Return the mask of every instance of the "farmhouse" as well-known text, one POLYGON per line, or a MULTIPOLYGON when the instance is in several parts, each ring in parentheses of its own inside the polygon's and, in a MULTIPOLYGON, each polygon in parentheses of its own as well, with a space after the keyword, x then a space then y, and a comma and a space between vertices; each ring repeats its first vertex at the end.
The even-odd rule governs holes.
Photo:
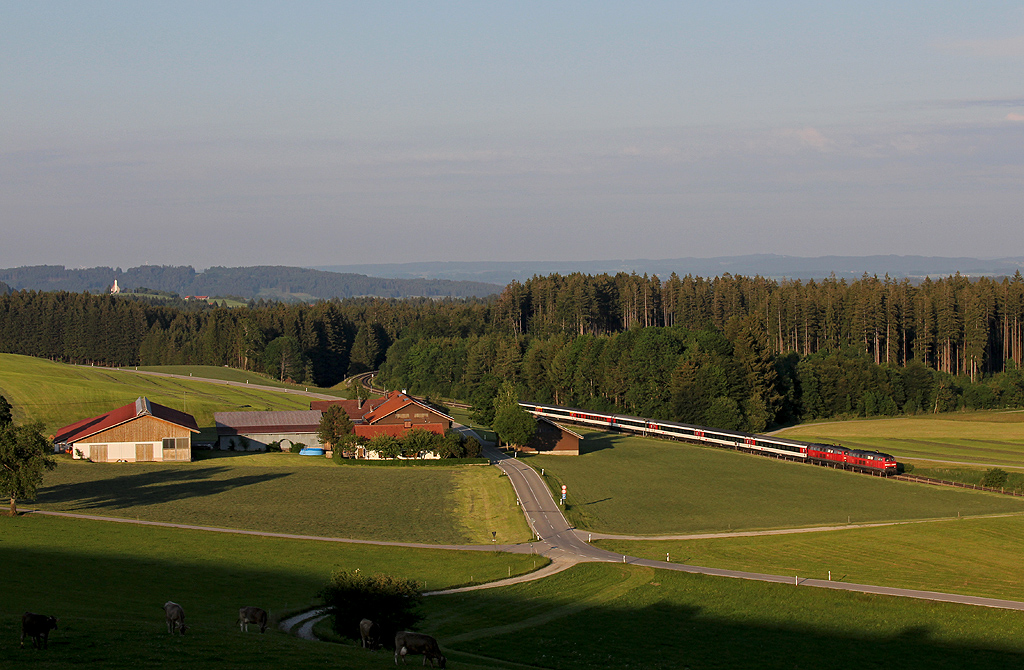
POLYGON ((518 449, 526 453, 539 453, 555 455, 580 455, 580 443, 583 437, 579 434, 567 428, 542 417, 537 417, 537 425, 535 433, 526 446, 518 449))
POLYGON ((191 461, 191 435, 200 432, 195 419, 190 415, 150 401, 143 396, 133 403, 61 428, 54 439, 55 445, 69 449, 75 459, 88 459, 96 462, 191 461))
POLYGON ((355 400, 343 400, 315 401, 310 404, 312 408, 323 410, 332 405, 341 406, 348 414, 354 425, 354 435, 370 439, 381 434, 387 434, 399 438, 414 427, 443 435, 452 427, 453 418, 400 391, 393 391, 381 398, 366 401, 362 406, 355 400))
POLYGON ((293 443, 313 447, 323 447, 317 435, 322 414, 319 410, 297 410, 295 411, 272 411, 216 412, 214 416, 220 449, 226 450, 231 449, 257 451, 266 449, 267 444, 278 441, 286 451, 293 443))

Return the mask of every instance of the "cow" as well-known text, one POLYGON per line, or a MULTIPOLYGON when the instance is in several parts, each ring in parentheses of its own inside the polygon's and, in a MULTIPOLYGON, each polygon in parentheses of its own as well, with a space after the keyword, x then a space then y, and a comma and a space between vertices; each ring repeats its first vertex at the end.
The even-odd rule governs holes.
POLYGON ((242 631, 247 632, 249 623, 260 626, 260 634, 265 633, 268 623, 268 613, 264 610, 258 607, 242 607, 239 611, 239 617, 238 622, 242 631))
POLYGON ((168 633, 172 634, 177 631, 184 635, 188 629, 185 623, 185 615, 183 609, 179 604, 168 601, 163 606, 165 611, 168 633))
POLYGON ((444 669, 446 665, 446 659, 441 653, 436 639, 428 635, 412 632, 403 631, 396 634, 395 641, 395 664, 397 665, 399 656, 402 657, 403 665, 406 661, 405 658, 407 654, 424 654, 423 666, 429 661, 432 669, 434 665, 434 659, 438 660, 438 667, 444 669))
POLYGON ((359 622, 359 630, 363 648, 375 649, 378 645, 380 634, 380 628, 376 623, 368 619, 364 618, 359 622))
POLYGON ((58 619, 52 616, 37 614, 29 612, 24 612, 22 619, 22 627, 21 642, 20 646, 23 647, 25 637, 28 636, 32 638, 33 647, 38 649, 47 648, 48 644, 48 631, 57 629, 58 619))

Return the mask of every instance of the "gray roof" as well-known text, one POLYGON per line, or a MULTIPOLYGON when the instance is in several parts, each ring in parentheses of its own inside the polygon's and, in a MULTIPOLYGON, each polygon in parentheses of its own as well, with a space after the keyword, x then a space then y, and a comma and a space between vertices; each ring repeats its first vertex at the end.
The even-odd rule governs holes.
POLYGON ((215 423, 219 434, 235 434, 239 432, 254 433, 309 432, 315 432, 319 427, 323 411, 317 410, 294 410, 287 411, 218 412, 214 414, 215 423))

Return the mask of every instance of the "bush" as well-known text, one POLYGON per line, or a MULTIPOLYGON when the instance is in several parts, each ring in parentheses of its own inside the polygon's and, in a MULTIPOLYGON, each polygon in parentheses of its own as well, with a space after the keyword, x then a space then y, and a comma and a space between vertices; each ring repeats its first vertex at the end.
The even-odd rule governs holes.
POLYGON ((266 452, 281 452, 282 450, 280 441, 274 441, 266 444, 266 452))
POLYGON ((482 453, 482 445, 475 437, 468 437, 464 443, 464 458, 479 458, 482 453))
POLYGON ((993 488, 1001 488, 1006 486, 1008 478, 1008 473, 1004 470, 1000 468, 992 468, 986 472, 981 482, 982 486, 993 488))
POLYGON ((331 612, 335 632, 345 637, 359 640, 359 621, 366 617, 381 626, 381 640, 391 639, 396 632, 414 627, 421 617, 414 611, 421 597, 418 587, 414 581, 385 574, 363 575, 360 570, 348 570, 340 569, 334 571, 328 584, 317 594, 331 612))
POLYGON ((301 450, 307 446, 303 443, 293 442, 289 448, 290 453, 297 454, 301 452, 301 450))

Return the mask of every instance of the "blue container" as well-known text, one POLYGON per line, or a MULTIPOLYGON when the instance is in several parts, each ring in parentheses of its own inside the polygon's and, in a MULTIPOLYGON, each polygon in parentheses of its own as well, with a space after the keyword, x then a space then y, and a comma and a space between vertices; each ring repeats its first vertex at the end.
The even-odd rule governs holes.
POLYGON ((323 448, 306 447, 300 450, 299 455, 312 456, 324 456, 325 452, 323 448))

